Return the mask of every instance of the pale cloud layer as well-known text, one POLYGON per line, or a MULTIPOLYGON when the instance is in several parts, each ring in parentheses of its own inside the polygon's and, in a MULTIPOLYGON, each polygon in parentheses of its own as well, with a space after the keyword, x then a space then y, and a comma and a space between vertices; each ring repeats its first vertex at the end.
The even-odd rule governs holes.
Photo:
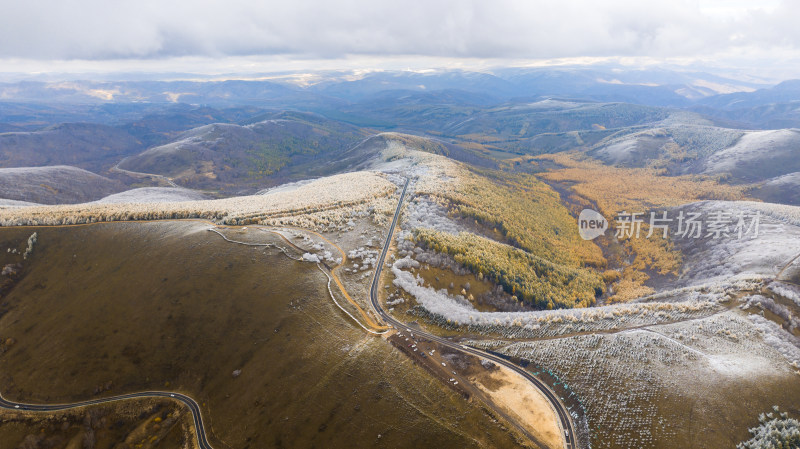
POLYGON ((23 2, 6 1, 0 19, 0 59, 7 61, 46 61, 173 60, 177 58, 206 58, 279 57, 287 59, 336 59, 348 57, 412 57, 484 59, 537 59, 595 57, 631 57, 709 59, 766 57, 793 60, 800 50, 800 29, 795 22, 800 16, 800 2, 698 1, 676 0, 632 1, 440 0, 252 1, 232 0, 224 1, 192 0, 161 1, 31 0, 23 2))

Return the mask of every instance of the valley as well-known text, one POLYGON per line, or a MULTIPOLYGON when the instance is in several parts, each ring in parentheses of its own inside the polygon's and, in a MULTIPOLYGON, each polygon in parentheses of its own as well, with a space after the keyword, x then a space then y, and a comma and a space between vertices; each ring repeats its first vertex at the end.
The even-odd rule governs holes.
MULTIPOLYGON (((479 79, 493 86, 492 95, 469 76, 378 74, 302 88, 271 82, 159 84, 186 90, 176 98, 207 98, 206 105, 176 105, 132 82, 118 91, 154 99, 152 104, 132 104, 113 114, 86 105, 29 108, 30 117, 10 120, 0 140, 0 300, 0 441, 19 447, 259 448, 264 447, 721 448, 745 444, 758 426, 783 425, 800 415, 800 291, 796 269, 800 246, 800 214, 795 201, 799 136, 795 128, 761 129, 748 112, 724 105, 724 95, 680 99, 657 89, 595 85, 538 96, 530 80, 543 80, 535 71, 479 79), (596 239, 581 238, 577 217, 589 208, 609 222, 596 239), (621 233, 621 216, 641 215, 641 235, 621 233), (699 218, 703 233, 678 232, 688 216, 699 218), (256 105, 243 99, 254 91, 276 96, 256 105), (465 89, 422 90, 417 83, 459 85, 465 89), (82 124, 39 123, 70 115, 82 124), (663 236, 655 216, 671 217, 663 236)), ((736 94, 740 105, 792 87, 776 86, 736 94)), ((0 117, 13 118, 21 106, 10 103, 0 117)))

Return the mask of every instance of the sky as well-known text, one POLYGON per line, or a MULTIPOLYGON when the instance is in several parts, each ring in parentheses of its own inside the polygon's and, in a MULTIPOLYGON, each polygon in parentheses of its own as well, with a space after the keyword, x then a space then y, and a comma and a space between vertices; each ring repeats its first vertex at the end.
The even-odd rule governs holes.
POLYGON ((0 72, 25 74, 55 72, 185 72, 206 74, 338 69, 465 68, 614 61, 631 64, 703 65, 744 70, 756 75, 782 77, 800 77, 800 2, 788 0, 736 1, 711 0, 599 1, 568 0, 552 1, 526 0, 394 0, 294 1, 122 0, 0 0, 3 4, 0 20, 0 72))

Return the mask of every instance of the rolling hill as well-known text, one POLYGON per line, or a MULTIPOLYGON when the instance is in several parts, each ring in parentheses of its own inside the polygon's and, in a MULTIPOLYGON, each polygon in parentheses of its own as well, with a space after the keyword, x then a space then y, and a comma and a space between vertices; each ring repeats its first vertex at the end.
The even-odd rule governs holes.
POLYGON ((307 177, 339 170, 348 164, 345 152, 355 146, 366 137, 367 133, 358 128, 311 115, 292 113, 272 113, 253 118, 254 123, 245 126, 218 123, 199 127, 183 133, 173 142, 148 149, 140 154, 128 158, 119 165, 121 169, 170 177, 178 184, 186 187, 216 189, 227 191, 256 190, 303 176, 307 177))
MULTIPOLYGON (((675 124, 641 130, 632 130, 602 140, 588 148, 587 154, 607 164, 623 167, 645 167, 649 166, 666 169, 669 174, 676 175, 690 174, 723 175, 732 183, 759 183, 800 171, 800 132, 795 129, 784 129, 761 131, 752 131, 703 125, 675 124)), ((785 178, 781 184, 789 182, 785 178)))
POLYGON ((60 165, 70 165, 98 173, 109 168, 124 157, 140 152, 143 148, 140 141, 125 131, 111 126, 85 123, 69 123, 52 126, 40 131, 30 132, 13 132, 0 134, 0 168, 60 165))
POLYGON ((0 196, 4 199, 44 204, 53 204, 76 203, 96 200, 110 194, 118 192, 123 189, 122 184, 118 182, 79 168, 68 166, 48 166, 46 167, 32 167, 6 168, 0 169, 0 196))

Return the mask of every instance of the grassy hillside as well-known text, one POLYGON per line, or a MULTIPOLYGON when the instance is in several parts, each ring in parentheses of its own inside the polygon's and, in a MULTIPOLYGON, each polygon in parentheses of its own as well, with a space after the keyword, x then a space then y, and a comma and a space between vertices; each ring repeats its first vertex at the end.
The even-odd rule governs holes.
MULTIPOLYGON (((62 402, 143 390, 175 390, 187 393, 200 402, 214 447, 256 448, 281 447, 367 448, 378 445, 396 448, 437 447, 441 448, 518 447, 518 443, 497 421, 434 378, 383 339, 366 334, 336 307, 329 297, 326 277, 314 264, 291 260, 274 248, 252 248, 226 242, 202 223, 166 222, 37 229, 38 240, 28 258, 4 251, 9 247, 24 250, 31 229, 0 229, 0 264, 23 264, 16 285, 3 297, 0 312, 0 342, 14 341, 0 352, 2 395, 16 400, 62 402)), ((231 238, 281 244, 281 239, 252 228, 231 238)))
POLYGON ((0 431, 0 439, 5 447, 21 449, 57 448, 62 449, 132 447, 139 449, 172 449, 192 447, 193 435, 193 422, 187 408, 175 402, 164 399, 156 400, 148 398, 80 408, 56 413, 17 413, 4 411, 0 431))

